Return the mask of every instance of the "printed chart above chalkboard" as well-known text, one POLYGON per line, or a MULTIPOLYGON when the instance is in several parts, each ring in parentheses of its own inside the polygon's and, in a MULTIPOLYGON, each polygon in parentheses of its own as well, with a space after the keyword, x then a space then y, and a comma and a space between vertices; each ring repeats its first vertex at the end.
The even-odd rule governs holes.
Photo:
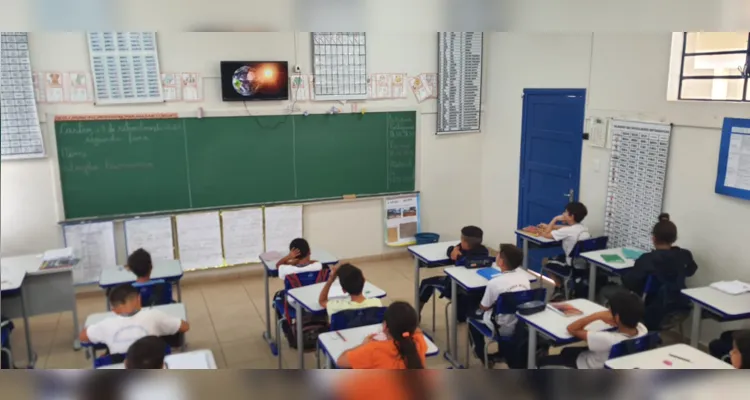
POLYGON ((167 118, 156 116, 86 117, 57 117, 55 126, 65 219, 98 218, 191 210, 228 208, 238 206, 337 198, 347 195, 374 195, 411 192, 415 190, 416 111, 357 114, 197 118, 167 118))

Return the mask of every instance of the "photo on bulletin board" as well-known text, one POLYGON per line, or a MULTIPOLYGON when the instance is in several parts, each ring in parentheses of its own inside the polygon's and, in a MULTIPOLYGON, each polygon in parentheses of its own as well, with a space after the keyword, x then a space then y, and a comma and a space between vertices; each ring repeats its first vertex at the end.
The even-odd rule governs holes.
POLYGON ((420 231, 419 202, 419 196, 416 194, 402 196, 384 198, 385 218, 385 243, 390 246, 404 246, 411 245, 416 243, 415 235, 420 231))
POLYGON ((725 118, 723 124, 715 192, 724 195, 750 200, 750 119, 730 118, 725 118))

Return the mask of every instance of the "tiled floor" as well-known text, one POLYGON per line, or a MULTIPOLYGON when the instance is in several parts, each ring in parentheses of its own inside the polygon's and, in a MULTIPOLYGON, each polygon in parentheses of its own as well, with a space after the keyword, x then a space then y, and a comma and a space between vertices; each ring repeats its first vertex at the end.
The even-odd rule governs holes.
MULTIPOLYGON (((276 368, 277 362, 262 337, 265 324, 263 277, 261 273, 246 278, 198 284, 183 285, 182 297, 186 307, 191 329, 187 334, 188 349, 211 349, 220 368, 245 369, 263 369, 276 368)), ((73 331, 72 315, 67 313, 33 317, 30 322, 34 349, 38 355, 37 368, 91 368, 91 361, 86 359, 83 351, 74 351, 72 347, 73 331)), ((364 272, 367 279, 387 292, 386 304, 395 300, 413 301, 413 262, 409 257, 391 260, 361 263, 357 264, 364 272)), ((101 296, 81 297, 77 303, 80 326, 89 314, 106 310, 103 291, 101 296)), ((16 327, 12 337, 12 346, 19 365, 23 365, 25 358, 24 328, 21 320, 14 321, 16 327)), ((437 325, 435 340, 441 350, 446 350, 445 337, 444 300, 439 300, 436 317, 437 325)), ((283 344, 283 365, 287 368, 297 368, 296 351, 283 344)), ((427 360, 430 368, 446 368, 447 364, 441 355, 427 360)), ((466 328, 459 326, 460 356, 465 358, 466 328)), ((424 327, 429 327, 432 319, 431 306, 426 306, 423 315, 424 327)), ((421 277, 441 275, 441 269, 421 269, 421 277)), ((271 294, 283 287, 281 280, 273 279, 271 283, 271 294)), ((314 354, 306 354, 306 368, 312 368, 315 364, 314 354)), ((478 360, 472 360, 473 366, 479 367, 478 360)))

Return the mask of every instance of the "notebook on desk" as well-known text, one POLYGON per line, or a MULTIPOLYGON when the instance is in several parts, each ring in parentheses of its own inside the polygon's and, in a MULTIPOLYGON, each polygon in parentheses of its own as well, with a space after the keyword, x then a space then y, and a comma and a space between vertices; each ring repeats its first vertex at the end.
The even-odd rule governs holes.
POLYGON ((484 268, 478 269, 477 268, 476 273, 488 280, 490 280, 495 277, 502 274, 503 273, 499 270, 495 268, 490 267, 488 268, 484 268))
POLYGON ((722 292, 732 295, 737 295, 746 293, 750 292, 750 284, 748 284, 738 280, 732 281, 722 281, 713 283, 709 286, 722 292))
POLYGON ((165 363, 168 369, 211 369, 209 362, 207 353, 203 351, 195 351, 197 352, 182 353, 166 357, 165 363))

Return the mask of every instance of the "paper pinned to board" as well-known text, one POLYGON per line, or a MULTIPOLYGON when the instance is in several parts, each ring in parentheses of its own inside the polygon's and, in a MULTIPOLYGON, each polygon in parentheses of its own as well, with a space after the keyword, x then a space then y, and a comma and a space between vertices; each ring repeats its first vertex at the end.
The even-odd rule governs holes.
POLYGON ((198 213, 177 215, 176 219, 179 255, 184 270, 215 267, 224 265, 219 216, 218 212, 198 213))
POLYGON ((285 254, 289 251, 289 244, 293 239, 302 237, 303 233, 302 222, 302 206, 280 206, 265 208, 265 228, 266 252, 276 251, 285 254))
POLYGON ((114 226, 112 222, 97 222, 72 225, 66 225, 63 229, 66 246, 71 247, 79 261, 73 268, 73 279, 76 284, 80 284, 98 282, 103 267, 117 268, 116 257, 116 248, 114 236, 114 226))
POLYGON ((261 208, 226 211, 221 212, 223 235, 223 243, 225 259, 228 265, 236 265, 260 262, 259 257, 263 250, 263 213, 261 208))
POLYGON ((174 260, 174 246, 172 224, 171 217, 158 217, 154 218, 141 218, 124 221, 126 241, 126 247, 129 254, 138 249, 142 248, 149 252, 153 260, 174 260))

